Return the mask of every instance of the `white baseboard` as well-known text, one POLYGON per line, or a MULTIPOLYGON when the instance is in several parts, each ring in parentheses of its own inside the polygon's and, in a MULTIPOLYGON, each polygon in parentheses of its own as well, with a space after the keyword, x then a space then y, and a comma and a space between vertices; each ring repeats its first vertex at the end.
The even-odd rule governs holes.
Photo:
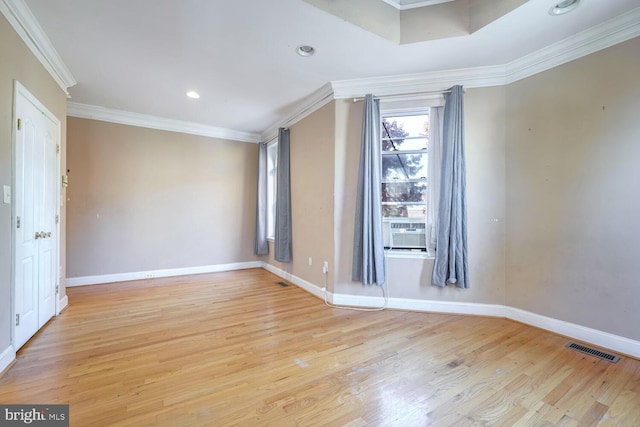
POLYGON ((56 314, 60 314, 68 305, 68 297, 65 293, 65 295, 59 298, 58 303, 58 313, 56 314))
POLYGON ((167 269, 125 273, 121 273, 102 275, 78 277, 66 278, 66 286, 70 287, 110 283, 163 277, 167 277, 209 273, 254 268, 259 268, 263 266, 262 261, 254 261, 250 262, 246 262, 182 268, 167 269))
MULTIPOLYGON (((388 308, 414 311, 469 315, 477 315, 508 318, 578 340, 638 358, 640 358, 640 341, 630 339, 594 329, 552 318, 504 305, 398 298, 390 297, 388 301, 388 308)), ((67 287, 126 281, 153 278, 208 273, 261 267, 301 288, 319 298, 324 299, 324 293, 321 287, 265 262, 254 261, 250 262, 138 272, 68 278, 66 282, 67 287)), ((333 304, 358 307, 381 307, 384 303, 384 297, 378 297, 328 293, 327 298, 333 304)), ((0 363, 4 362, 4 357, 10 357, 9 364, 15 357, 15 350, 12 355, 4 356, 8 349, 0 355, 0 363)), ((68 303, 66 294, 60 301, 61 311, 68 303)))
POLYGON ((10 366, 11 363, 15 360, 16 356, 16 352, 13 346, 11 344, 9 347, 5 349, 1 354, 0 352, 0 373, 1 373, 10 366))
MULTIPOLYGON (((424 312, 430 312, 454 314, 479 315, 497 317, 506 317, 506 307, 502 305, 475 303, 423 300, 392 297, 388 299, 387 308, 424 312)), ((384 300, 383 296, 377 297, 351 295, 345 294, 332 294, 332 304, 360 307, 380 307, 384 305, 384 300)))
POLYGON ((319 298, 324 298, 323 292, 322 288, 307 281, 291 274, 270 264, 262 262, 262 267, 268 271, 292 283, 319 298))
POLYGON ((544 316, 512 307, 505 307, 506 311, 505 317, 514 320, 562 335, 631 356, 636 358, 640 358, 640 341, 638 341, 590 328, 568 322, 544 316))
MULTIPOLYGON (((388 301, 387 308, 424 312, 430 312, 465 315, 476 315, 506 318, 517 321, 568 337, 640 359, 640 341, 634 340, 564 321, 547 317, 534 313, 503 305, 444 301, 422 300, 390 297, 388 301)), ((384 305, 384 300, 383 296, 378 297, 328 293, 328 299, 332 304, 356 307, 380 307, 384 305)), ((287 280, 320 298, 324 298, 322 288, 264 262, 263 268, 287 280)))

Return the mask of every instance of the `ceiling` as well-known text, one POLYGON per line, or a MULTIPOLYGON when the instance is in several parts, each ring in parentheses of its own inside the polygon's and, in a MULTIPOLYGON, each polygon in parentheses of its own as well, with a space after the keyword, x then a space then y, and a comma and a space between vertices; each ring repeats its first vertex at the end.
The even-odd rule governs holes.
MULTIPOLYGON (((69 91, 72 102, 258 134, 282 121, 299 103, 328 82, 507 64, 524 56, 640 6, 640 0, 582 0, 581 6, 566 15, 551 17, 547 11, 559 0, 530 0, 471 34, 413 43, 399 44, 352 24, 302 0, 24 0, 77 82, 69 91), (316 51, 315 55, 303 58, 295 53, 300 44, 312 45, 316 51), (184 94, 192 89, 200 93, 201 99, 189 99, 184 94)), ((394 2, 402 6, 416 1, 368 0, 371 4, 394 2)), ((472 3, 479 0, 455 0, 472 3)))
POLYGON ((397 44, 405 44, 470 35, 527 2, 527 0, 355 0, 302 0, 325 11, 373 33, 383 37, 397 44))
POLYGON ((381 0, 386 3, 391 5, 397 9, 401 10, 403 9, 414 8, 428 5, 432 5, 440 3, 450 2, 456 0, 381 0))

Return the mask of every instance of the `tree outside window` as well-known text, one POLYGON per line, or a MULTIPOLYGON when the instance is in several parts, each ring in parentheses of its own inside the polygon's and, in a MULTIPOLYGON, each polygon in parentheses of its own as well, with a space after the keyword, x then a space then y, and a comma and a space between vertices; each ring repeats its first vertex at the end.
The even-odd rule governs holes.
POLYGON ((429 120, 428 113, 424 113, 408 115, 383 116, 381 129, 382 137, 382 207, 384 218, 415 218, 424 221, 426 217, 428 183, 427 184, 428 168, 428 132, 429 120))

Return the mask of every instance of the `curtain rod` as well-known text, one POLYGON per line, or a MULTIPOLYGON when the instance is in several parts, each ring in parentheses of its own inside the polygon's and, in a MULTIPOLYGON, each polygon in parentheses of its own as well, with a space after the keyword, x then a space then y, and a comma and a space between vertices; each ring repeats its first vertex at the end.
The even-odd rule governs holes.
MULTIPOLYGON (((382 99, 399 98, 418 97, 422 95, 435 95, 449 93, 452 91, 449 89, 444 90, 438 90, 418 92, 403 94, 384 95, 378 96, 374 96, 374 99, 378 99, 378 100, 382 99)), ((353 103, 361 101, 365 99, 364 97, 353 97, 353 103)))

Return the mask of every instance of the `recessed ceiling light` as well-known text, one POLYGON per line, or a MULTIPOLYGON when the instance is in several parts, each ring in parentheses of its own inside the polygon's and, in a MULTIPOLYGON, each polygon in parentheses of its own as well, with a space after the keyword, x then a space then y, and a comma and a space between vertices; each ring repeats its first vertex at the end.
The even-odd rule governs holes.
POLYGON ((580 3, 580 0, 563 0, 558 3, 554 6, 549 9, 549 14, 552 16, 556 16, 560 15, 565 14, 577 8, 580 3))
POLYGON ((315 49, 311 46, 307 45, 301 45, 296 48, 296 52, 301 56, 307 57, 312 55, 315 53, 315 49))
POLYGON ((190 91, 186 93, 186 96, 193 99, 197 99, 201 97, 200 96, 197 92, 193 91, 190 91))

